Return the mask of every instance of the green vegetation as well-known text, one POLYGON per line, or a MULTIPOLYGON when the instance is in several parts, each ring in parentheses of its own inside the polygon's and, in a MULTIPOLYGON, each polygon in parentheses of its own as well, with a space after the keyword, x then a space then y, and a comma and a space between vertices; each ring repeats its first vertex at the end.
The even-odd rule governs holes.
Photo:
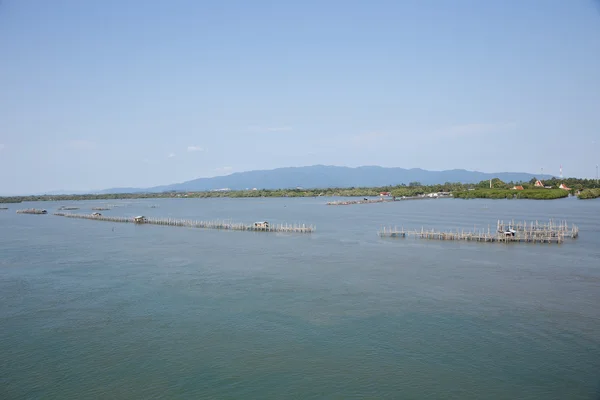
POLYGON ((544 185, 553 187, 550 189, 535 187, 535 178, 529 182, 515 183, 511 182, 505 183, 498 179, 492 179, 492 188, 490 188, 490 181, 486 180, 476 184, 447 183, 435 185, 423 185, 418 182, 412 182, 408 185, 402 185, 366 188, 289 189, 224 191, 179 192, 143 193, 99 194, 75 195, 49 195, 0 197, 0 203, 18 203, 26 201, 72 201, 95 200, 138 199, 174 198, 215 198, 219 197, 240 198, 265 197, 315 197, 319 196, 360 197, 378 196, 382 192, 390 192, 392 196, 399 197, 405 196, 409 197, 438 192, 451 192, 454 197, 466 199, 475 198, 504 199, 508 198, 529 199, 554 199, 567 197, 570 193, 574 194, 580 191, 579 198, 584 199, 599 197, 600 185, 596 180, 568 178, 563 180, 553 179, 544 181, 544 185), (557 189, 562 182, 572 190, 557 189), (514 185, 523 186, 524 190, 513 190, 514 185))
MULTIPOLYGON (((562 183, 563 184, 570 188, 572 192, 580 191, 585 189, 600 188, 600 182, 594 179, 563 178, 565 179, 552 178, 554 179, 543 180, 544 185, 549 186, 556 188, 562 183)), ((530 186, 535 184, 535 179, 533 179, 529 182, 530 186)))
POLYGON ((560 189, 546 189, 542 188, 536 189, 515 190, 511 189, 491 189, 478 189, 467 191, 456 192, 452 195, 456 198, 470 199, 475 198, 498 199, 527 199, 548 200, 568 197, 569 193, 568 191, 560 189))
POLYGON ((512 183, 508 184, 504 182, 497 178, 495 178, 491 180, 491 187, 490 186, 490 181, 486 180, 482 181, 475 185, 476 190, 477 189, 510 189, 514 186, 512 183))
POLYGON ((530 181, 515 184, 511 182, 505 183, 498 179, 493 179, 490 186, 490 181, 486 180, 475 185, 475 190, 459 191, 453 193, 453 197, 466 199, 477 198, 500 199, 532 199, 547 200, 567 197, 571 194, 579 193, 578 198, 583 199, 599 197, 600 185, 597 180, 586 179, 568 178, 560 180, 555 178, 546 180, 543 183, 545 187, 535 187, 536 180, 535 178, 530 181), (512 189, 517 185, 523 187, 523 190, 512 189), (569 188, 568 190, 558 188, 562 184, 569 188))
POLYGON ((413 181, 410 185, 405 185, 365 188, 337 188, 315 189, 272 189, 229 191, 174 192, 146 193, 102 194, 72 195, 50 195, 7 197, 0 197, 0 203, 16 203, 26 201, 66 201, 99 200, 173 198, 218 198, 222 197, 235 198, 276 197, 310 197, 325 196, 358 197, 378 196, 382 192, 390 192, 392 196, 415 196, 428 193, 439 192, 449 192, 471 188, 471 184, 449 183, 425 186, 413 181))
POLYGON ((600 189, 583 189, 578 196, 579 199, 592 199, 600 197, 600 189))

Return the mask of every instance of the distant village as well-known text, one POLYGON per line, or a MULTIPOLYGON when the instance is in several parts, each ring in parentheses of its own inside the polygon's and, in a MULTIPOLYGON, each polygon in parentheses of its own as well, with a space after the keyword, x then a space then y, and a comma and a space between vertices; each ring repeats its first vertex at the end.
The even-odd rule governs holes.
MULTIPOLYGON (((551 189, 554 187, 549 185, 544 185, 544 184, 541 180, 537 180, 534 184, 535 187, 542 188, 551 189)), ((562 183, 557 187, 560 189, 566 190, 567 191, 571 191, 572 189, 568 187, 563 183, 562 183)), ((524 187, 521 185, 516 185, 511 189, 516 190, 524 190, 524 187)))

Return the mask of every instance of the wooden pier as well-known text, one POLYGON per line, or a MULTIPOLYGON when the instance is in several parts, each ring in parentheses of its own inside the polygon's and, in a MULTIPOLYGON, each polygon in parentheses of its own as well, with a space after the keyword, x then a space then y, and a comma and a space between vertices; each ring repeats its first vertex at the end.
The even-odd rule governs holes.
POLYGON ((564 232, 538 232, 529 230, 511 233, 509 232, 498 232, 479 230, 481 231, 466 231, 462 230, 452 231, 446 231, 426 230, 423 228, 420 230, 407 230, 395 228, 384 228, 378 232, 380 237, 389 237, 406 238, 410 237, 422 239, 437 240, 471 241, 493 243, 549 243, 560 244, 564 242, 565 238, 564 232))
POLYGON ((154 225, 175 226, 193 228, 209 229, 230 230, 260 232, 300 233, 313 233, 316 229, 314 225, 298 224, 282 224, 272 225, 263 223, 250 225, 241 223, 236 223, 224 221, 203 221, 183 219, 164 218, 142 217, 107 216, 88 214, 77 214, 56 212, 52 215, 56 216, 112 222, 123 223, 150 224, 154 225))
POLYGON ((21 209, 16 211, 16 213, 21 214, 35 214, 39 215, 43 214, 47 214, 47 210, 43 209, 37 209, 31 208, 33 209, 21 209))

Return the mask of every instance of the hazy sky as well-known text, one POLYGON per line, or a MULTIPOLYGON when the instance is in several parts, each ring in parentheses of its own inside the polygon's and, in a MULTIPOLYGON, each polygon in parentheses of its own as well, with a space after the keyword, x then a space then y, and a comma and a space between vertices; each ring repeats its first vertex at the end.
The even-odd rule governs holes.
POLYGON ((560 163, 568 176, 593 177, 600 154, 600 7, 592 0, 394 0, 212 1, 190 0, 157 1, 3 0, 0 4, 0 194, 35 193, 62 189, 83 190, 123 186, 145 187, 246 170, 319 164, 352 166, 373 165, 443 169, 461 168, 483 171, 520 171, 558 174, 560 163))

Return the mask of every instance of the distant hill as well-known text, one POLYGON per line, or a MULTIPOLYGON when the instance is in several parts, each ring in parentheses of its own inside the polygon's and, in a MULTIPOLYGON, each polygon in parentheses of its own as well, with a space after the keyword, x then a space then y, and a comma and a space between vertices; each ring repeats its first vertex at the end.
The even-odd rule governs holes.
POLYGON ((502 172, 498 173, 484 173, 459 169, 439 171, 429 171, 421 169, 386 168, 377 166, 366 166, 354 168, 334 166, 317 165, 313 166, 280 168, 271 170, 260 170, 234 173, 229 175, 209 178, 201 178, 185 182, 148 188, 116 188, 104 190, 99 193, 126 193, 176 191, 205 191, 221 189, 241 190, 255 188, 262 189, 293 188, 300 187, 304 188, 353 187, 374 187, 391 185, 408 184, 412 182, 419 182, 426 185, 450 182, 475 183, 492 178, 498 178, 506 182, 528 181, 535 177, 543 179, 551 178, 550 175, 536 175, 525 173, 502 172))

